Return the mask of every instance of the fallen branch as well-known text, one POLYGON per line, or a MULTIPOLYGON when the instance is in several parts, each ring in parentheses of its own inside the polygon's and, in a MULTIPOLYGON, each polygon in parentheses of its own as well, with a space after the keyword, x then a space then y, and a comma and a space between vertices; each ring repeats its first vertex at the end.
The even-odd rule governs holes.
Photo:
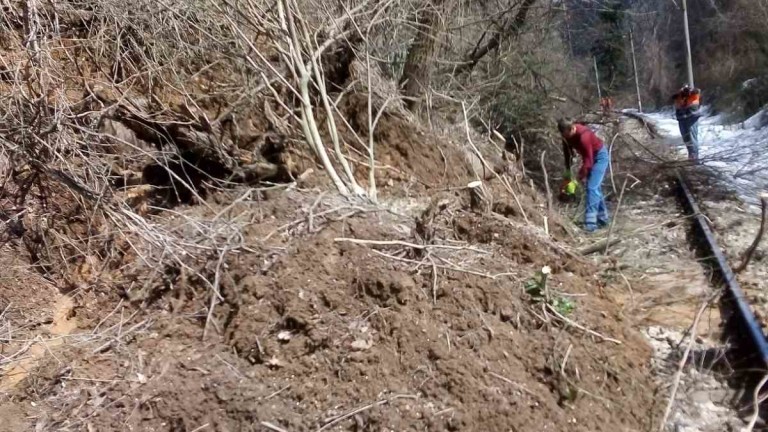
POLYGON ((498 379, 503 381, 508 384, 529 395, 539 400, 539 396, 534 393, 522 384, 513 381, 501 375, 497 374, 493 372, 489 372, 489 376, 490 375, 498 379))
MULTIPOLYGON (((474 275, 494 280, 502 277, 513 276, 517 276, 517 273, 508 272, 493 274, 484 273, 462 268, 441 257, 436 257, 440 260, 449 264, 447 265, 434 264, 435 268, 474 275)), ((410 264, 416 264, 418 269, 421 266, 426 265, 426 261, 420 261, 398 257, 375 250, 371 250, 376 254, 383 257, 394 260, 410 264)))
POLYGON ((607 238, 605 239, 579 249, 576 251, 581 255, 586 256, 601 250, 606 251, 610 247, 615 245, 621 242, 621 239, 611 239, 607 238))
POLYGON ((641 114, 636 113, 632 112, 622 112, 622 114, 633 119, 638 120, 651 136, 651 137, 656 138, 660 136, 657 128, 655 124, 649 121, 646 117, 641 114))
POLYGON ((437 299, 437 295, 439 287, 438 283, 437 266, 432 257, 428 255, 428 258, 432 267, 432 297, 433 305, 436 305, 437 299))
POLYGON ((741 264, 733 271, 736 273, 740 273, 746 269, 757 247, 760 243, 764 234, 766 221, 766 216, 768 209, 768 194, 764 193, 760 195, 761 207, 761 221, 759 230, 753 242, 745 253, 741 264))
POLYGON ((616 185, 614 180, 614 176, 612 152, 613 147, 615 143, 616 139, 619 135, 619 133, 616 133, 613 137, 609 146, 609 169, 611 181, 613 192, 616 195, 617 191, 616 185))
POLYGON ((433 248, 455 250, 468 250, 484 254, 490 254, 490 252, 480 249, 464 246, 436 245, 438 244, 420 245, 408 242, 394 240, 386 241, 369 240, 346 238, 335 238, 333 242, 346 242, 355 244, 366 245, 388 246, 392 246, 394 245, 408 247, 421 250, 433 248))
MULTIPOLYGON (((358 213, 375 212, 381 210, 373 209, 368 209, 356 206, 347 206, 342 206, 323 211, 312 215, 312 221, 316 218, 326 216, 333 213, 348 209, 353 210, 353 214, 358 213)), ((260 240, 265 242, 278 233, 307 221, 307 217, 304 217, 285 224, 284 224, 269 233, 269 234, 260 240)))
POLYGON ((466 58, 467 59, 454 69, 453 73, 454 77, 467 72, 471 73, 480 60, 489 53, 495 50, 502 44, 507 41, 517 38, 526 22, 528 14, 536 0, 523 0, 520 5, 514 17, 507 18, 500 29, 494 31, 492 36, 482 45, 478 44, 466 58))

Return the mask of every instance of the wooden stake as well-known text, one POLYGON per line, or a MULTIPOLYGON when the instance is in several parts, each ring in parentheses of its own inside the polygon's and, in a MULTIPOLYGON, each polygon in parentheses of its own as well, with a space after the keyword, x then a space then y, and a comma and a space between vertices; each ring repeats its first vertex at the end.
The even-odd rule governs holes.
POLYGON ((616 221, 620 210, 624 194, 628 179, 628 176, 626 176, 622 187, 617 206, 616 212, 615 212, 610 225, 606 241, 605 250, 604 248, 603 254, 607 254, 608 249, 611 245, 611 239, 616 221))
POLYGON ((543 173, 544 177, 544 181, 546 189, 547 199, 547 213, 548 217, 551 214, 553 205, 552 199, 552 195, 549 183, 547 170, 545 162, 546 150, 541 153, 541 166, 543 173))
POLYGON ((489 211, 491 206, 489 201, 484 190, 483 185, 481 181, 475 181, 468 184, 467 187, 469 191, 470 197, 470 202, 471 208, 482 213, 485 213, 489 211))

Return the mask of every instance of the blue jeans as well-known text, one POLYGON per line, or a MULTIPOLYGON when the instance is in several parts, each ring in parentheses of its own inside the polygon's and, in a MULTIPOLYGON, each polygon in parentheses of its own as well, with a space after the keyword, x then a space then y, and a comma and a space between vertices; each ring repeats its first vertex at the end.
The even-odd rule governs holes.
POLYGON ((690 117, 678 120, 680 131, 684 142, 688 151, 689 159, 696 160, 698 159, 698 117, 690 117))
POLYGON ((607 149, 604 147, 594 155, 594 164, 588 176, 586 188, 586 199, 585 226, 588 230, 592 230, 596 229, 598 225, 607 225, 609 221, 609 217, 602 190, 602 182, 609 164, 609 155, 607 149))

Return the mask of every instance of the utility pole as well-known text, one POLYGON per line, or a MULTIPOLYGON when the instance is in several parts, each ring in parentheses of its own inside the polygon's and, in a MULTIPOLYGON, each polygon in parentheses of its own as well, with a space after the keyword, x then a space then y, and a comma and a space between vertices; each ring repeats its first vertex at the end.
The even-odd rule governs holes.
POLYGON ((598 94, 598 100, 602 100, 599 75, 596 56, 593 56, 593 60, 596 79, 597 90, 598 94))
POLYGON ((642 106, 640 89, 639 85, 639 81, 638 72, 635 54, 635 50, 633 40, 633 33, 631 27, 629 32, 631 49, 634 77, 636 88, 638 105, 638 109, 642 114, 642 106))
POLYGON ((682 0, 683 13, 684 17, 684 28, 686 44, 687 54, 687 73, 688 83, 691 87, 695 87, 694 82, 692 63, 691 45, 688 18, 687 0, 682 0))

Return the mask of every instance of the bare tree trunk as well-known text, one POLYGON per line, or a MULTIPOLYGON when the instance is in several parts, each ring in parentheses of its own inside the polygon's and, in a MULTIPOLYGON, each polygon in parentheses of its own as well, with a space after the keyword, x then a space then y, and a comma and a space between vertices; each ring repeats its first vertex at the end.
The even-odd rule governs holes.
POLYGON ((25 2, 24 13, 24 25, 25 37, 24 42, 31 54, 32 60, 37 64, 39 60, 38 56, 39 50, 38 33, 40 26, 36 0, 28 0, 25 2))
POLYGON ((471 72, 480 60, 491 51, 499 47, 501 43, 507 39, 514 38, 518 36, 527 19, 528 14, 532 6, 537 0, 522 0, 519 8, 514 18, 506 21, 500 30, 495 32, 493 36, 484 45, 475 48, 462 65, 458 66, 454 71, 454 75, 458 75, 465 72, 471 72))
POLYGON ((446 0, 433 0, 424 8, 417 21, 417 33, 412 43, 407 56, 400 82, 408 107, 413 111, 418 111, 421 105, 425 91, 429 88, 433 62, 437 47, 437 42, 441 28, 442 21, 440 14, 442 7, 446 0))

